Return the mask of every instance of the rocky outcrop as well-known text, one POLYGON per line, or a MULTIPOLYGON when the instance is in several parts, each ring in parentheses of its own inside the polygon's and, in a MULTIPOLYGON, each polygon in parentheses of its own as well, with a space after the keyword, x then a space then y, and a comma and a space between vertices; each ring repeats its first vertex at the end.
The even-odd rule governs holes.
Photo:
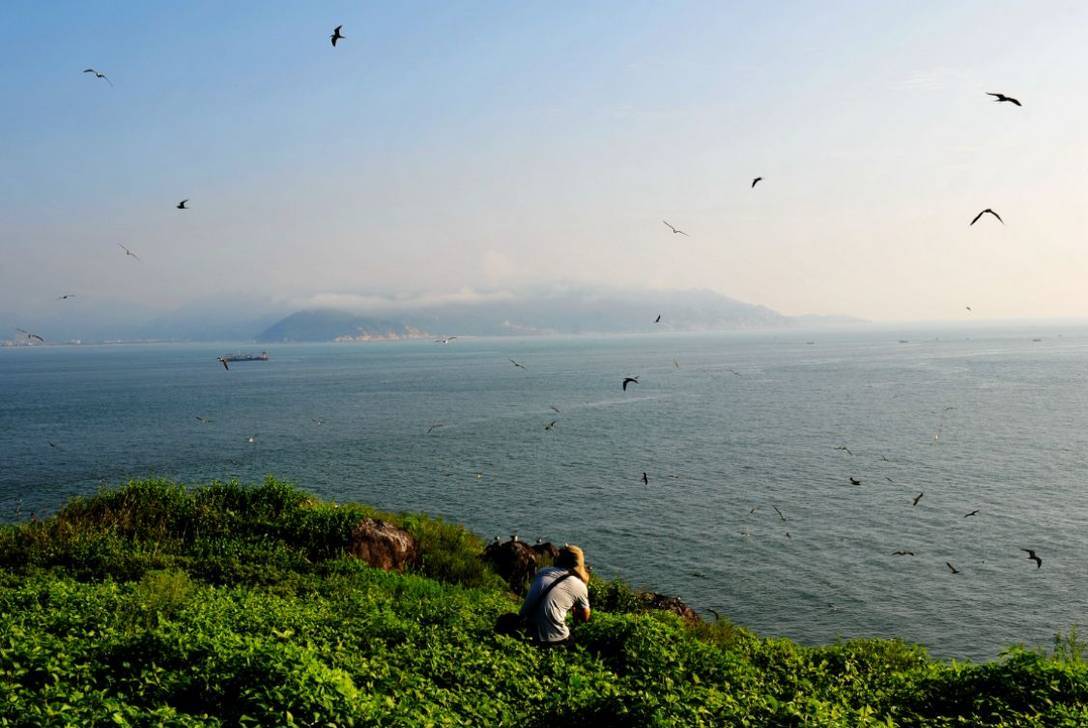
POLYGON ((699 615, 690 607, 677 597, 651 592, 639 592, 638 597, 644 609, 666 611, 675 613, 688 622, 695 623, 700 621, 699 615))
POLYGON ((359 522, 353 530, 347 549, 349 553, 373 567, 389 570, 403 571, 418 562, 420 554, 419 546, 414 538, 408 531, 383 521, 367 518, 359 522))
POLYGON ((542 543, 531 546, 521 541, 511 539, 505 542, 494 541, 487 546, 482 557, 507 583, 516 594, 525 594, 538 568, 551 563, 558 554, 558 548, 549 543, 542 543))

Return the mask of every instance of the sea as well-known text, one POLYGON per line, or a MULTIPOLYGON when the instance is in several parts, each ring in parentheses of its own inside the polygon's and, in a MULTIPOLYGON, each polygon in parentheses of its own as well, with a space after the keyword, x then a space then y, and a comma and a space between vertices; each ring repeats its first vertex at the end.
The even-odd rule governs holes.
POLYGON ((458 338, 445 345, 431 341, 268 345, 269 361, 237 362, 226 372, 216 357, 263 347, 242 343, 19 347, 0 349, 0 520, 9 521, 55 512, 67 499, 138 478, 163 477, 194 484, 235 479, 255 483, 272 474, 327 499, 364 502, 392 511, 422 511, 464 524, 481 536, 579 544, 597 577, 621 577, 638 586, 676 596, 709 617, 711 610, 758 633, 815 645, 859 637, 896 637, 925 645, 936 658, 990 660, 1014 644, 1046 649, 1088 615, 1088 325, 861 328, 597 337, 458 338), (1033 549, 1043 561, 1039 568, 1022 549, 1033 549), (639 377, 623 391, 623 377, 639 377))

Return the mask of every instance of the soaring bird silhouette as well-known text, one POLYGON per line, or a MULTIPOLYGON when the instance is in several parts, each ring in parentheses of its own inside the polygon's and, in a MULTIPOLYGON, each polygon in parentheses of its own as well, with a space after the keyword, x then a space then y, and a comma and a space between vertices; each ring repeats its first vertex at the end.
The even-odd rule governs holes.
POLYGON ((639 384, 638 377, 625 377, 622 382, 622 388, 625 392, 629 383, 639 384))
POLYGON ((459 337, 455 336, 449 336, 447 337, 443 337, 435 340, 436 343, 447 344, 447 345, 452 341, 459 337))
POLYGON ((784 515, 780 509, 775 505, 772 505, 772 507, 778 515, 783 522, 785 522, 788 520, 784 515))
POLYGON ((558 421, 557 420, 553 420, 547 424, 544 428, 547 432, 551 430, 558 425, 558 421))
POLYGON ((434 430, 445 426, 445 423, 439 422, 435 422, 428 427, 425 434, 430 434, 434 430))
POLYGON ((1023 105, 1016 99, 997 92, 986 92, 986 94, 995 97, 994 100, 996 102, 1008 102, 1013 104, 1019 107, 1023 105))
POLYGON ((762 176, 754 178, 751 184, 751 188, 755 188, 756 184, 763 180, 762 176))
POLYGON ((859 485, 863 482, 853 477, 849 477, 849 480, 852 485, 859 485))
POLYGON ((674 234, 682 234, 690 237, 687 233, 683 231, 676 228, 666 221, 664 219, 663 222, 674 234))
POLYGON ((887 481, 894 484, 894 481, 888 476, 884 476, 887 481))
POLYGON ((553 405, 549 405, 549 408, 553 410, 553 411, 557 413, 561 413, 561 411, 557 406, 553 405))
POLYGON ((967 311, 972 311, 972 310, 971 306, 967 306, 965 307, 967 311))
POLYGON ((195 419, 203 424, 207 424, 211 422, 211 421, 213 421, 206 417, 202 416, 195 416, 195 419))
POLYGON ((917 506, 918 502, 921 500, 924 495, 924 492, 920 492, 913 500, 912 504, 913 506, 917 506))
POLYGON ((112 87, 112 83, 108 77, 103 73, 99 72, 93 68, 84 69, 83 73, 92 73, 98 78, 106 80, 108 84, 112 87))
POLYGON ((853 454, 848 447, 844 444, 834 448, 834 449, 847 452, 849 455, 853 456, 853 454))
POLYGON ((983 215, 988 213, 992 215, 1000 222, 1004 225, 1002 218, 995 212, 991 208, 986 208, 976 215, 974 219, 971 221, 970 226, 973 226, 983 215))
POLYGON ((141 262, 141 260, 138 256, 125 246, 119 243, 117 244, 123 249, 126 255, 132 257, 139 262, 141 262))
POLYGON ((519 368, 526 369, 527 369, 524 365, 512 359, 508 359, 514 366, 519 368))
POLYGON ((185 204, 190 200, 187 198, 179 202, 175 207, 180 210, 185 210, 190 209, 185 204))
POLYGON ((915 555, 913 551, 901 550, 897 550, 890 555, 902 556, 905 555, 913 556, 915 555))
POLYGON ((330 37, 331 43, 334 48, 338 40, 345 38, 341 33, 342 25, 337 25, 330 37))
POLYGON ((217 361, 218 361, 223 365, 224 369, 229 371, 229 367, 228 360, 224 357, 220 356, 222 357, 217 357, 217 361))
POLYGON ((979 513, 979 509, 976 509, 964 515, 963 518, 972 517, 970 516, 975 516, 979 513))
POLYGON ((1037 568, 1041 568, 1041 564, 1042 562, 1041 558, 1037 556, 1034 550, 1021 548, 1020 550, 1028 554, 1028 559, 1036 562, 1037 568))
POLYGON ((946 561, 946 566, 948 567, 952 574, 957 574, 962 573, 954 567, 951 563, 946 561))
POLYGON ((661 319, 661 314, 658 314, 655 320, 655 323, 660 323, 661 319))
POLYGON ((67 300, 75 297, 76 294, 64 294, 64 295, 57 297, 56 301, 57 300, 67 300))
POLYGON ((26 336, 28 340, 31 339, 36 339, 40 342, 44 343, 44 338, 39 335, 35 333, 30 332, 20 328, 15 329, 26 336))
POLYGON ((648 485, 648 476, 646 472, 643 472, 641 479, 644 484, 648 485))

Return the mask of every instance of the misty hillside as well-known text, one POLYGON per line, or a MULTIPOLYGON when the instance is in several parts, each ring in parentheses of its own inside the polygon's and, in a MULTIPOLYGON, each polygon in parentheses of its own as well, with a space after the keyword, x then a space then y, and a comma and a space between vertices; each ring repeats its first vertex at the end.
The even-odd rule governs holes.
POLYGON ((793 320, 766 307, 742 302, 705 290, 667 291, 592 293, 583 292, 527 296, 506 300, 410 307, 394 312, 388 310, 372 313, 326 309, 299 311, 282 319, 258 335, 261 342, 388 339, 448 335, 470 335, 475 336, 646 332, 654 330, 701 331, 784 327, 795 325, 793 320), (661 324, 653 323, 660 313, 661 324))

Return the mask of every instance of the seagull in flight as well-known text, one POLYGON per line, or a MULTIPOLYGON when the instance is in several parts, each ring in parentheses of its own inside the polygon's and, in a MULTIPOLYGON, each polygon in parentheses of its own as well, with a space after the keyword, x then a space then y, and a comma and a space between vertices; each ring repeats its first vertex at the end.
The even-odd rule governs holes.
POLYGON ((759 177, 754 178, 751 184, 751 188, 755 188, 755 187, 759 182, 763 180, 763 177, 759 176, 759 177))
POLYGON ((57 300, 67 300, 75 297, 76 294, 64 294, 64 295, 57 297, 56 301, 57 300))
POLYGON ((648 486, 648 476, 646 472, 643 472, 641 479, 644 484, 648 486))
POLYGON ((862 481, 853 477, 849 477, 849 480, 852 485, 861 485, 862 481))
POLYGON ((660 323, 661 319, 661 314, 658 314, 656 318, 654 323, 660 323))
POLYGON ((946 566, 948 567, 952 574, 957 574, 962 573, 954 567, 951 563, 946 561, 946 566))
POLYGON ((1037 568, 1041 568, 1041 564, 1042 562, 1041 558, 1037 556, 1034 550, 1021 548, 1020 550, 1028 554, 1028 559, 1036 562, 1037 568))
POLYGON ((970 312, 973 309, 969 306, 966 306, 966 310, 970 312))
POLYGON ((986 92, 986 94, 995 97, 994 102, 1008 102, 1020 107, 1023 105, 1016 99, 1005 95, 1005 94, 997 92, 986 92))
POLYGON ((979 509, 976 509, 964 515, 963 518, 972 517, 970 516, 975 516, 979 513, 979 509))
POLYGON ((992 215, 1000 222, 1004 225, 1002 218, 995 212, 991 208, 986 208, 976 215, 974 219, 971 221, 970 226, 973 226, 983 215, 988 213, 992 215))
POLYGON ((26 336, 28 340, 31 339, 36 339, 40 342, 44 343, 44 338, 39 335, 25 330, 20 328, 15 329, 26 336))
POLYGON ((676 228, 666 221, 664 219, 663 222, 674 234, 682 234, 691 237, 685 232, 676 228))
POLYGON ((547 424, 544 428, 547 432, 551 430, 558 425, 558 421, 557 420, 553 420, 547 424))
POLYGON ((345 38, 341 33, 342 25, 337 25, 330 37, 331 43, 334 48, 339 40, 345 38))
POLYGON ((913 551, 901 550, 897 550, 890 555, 902 556, 906 555, 913 556, 915 555, 913 551))
POLYGON ((211 422, 212 421, 208 418, 203 416, 195 416, 195 419, 203 424, 206 424, 211 422))
POLYGON ((185 205, 189 200, 188 198, 184 199, 176 205, 176 208, 180 210, 185 210, 190 209, 185 205))
POLYGON ((229 366, 228 361, 225 357, 221 356, 217 357, 217 361, 219 361, 223 366, 225 370, 229 371, 229 366))
POLYGON ((442 337, 435 340, 435 343, 448 344, 453 340, 459 337, 456 336, 450 336, 446 337, 442 337))
POLYGON ((126 255, 134 258, 137 262, 142 262, 138 256, 125 246, 119 243, 117 244, 123 249, 126 255))
POLYGON ((524 365, 512 359, 508 359, 514 366, 519 368, 526 369, 527 369, 524 365))
POLYGON ((776 505, 772 505, 772 507, 778 515, 783 522, 785 522, 788 520, 781 511, 776 505))
POLYGON ((430 434, 434 430, 445 426, 445 423, 437 422, 430 425, 426 431, 426 434, 430 434))
POLYGON ((920 492, 913 500, 912 504, 913 506, 917 506, 918 502, 921 500, 924 495, 924 492, 920 492))
POLYGON ((850 455, 853 456, 853 454, 851 450, 844 444, 841 445, 834 448, 836 450, 844 451, 850 455))
POLYGON ((98 78, 106 80, 108 84, 112 87, 112 83, 107 76, 103 73, 99 72, 93 68, 84 69, 83 73, 93 73, 98 78))
POLYGON ((622 382, 622 388, 625 392, 629 383, 639 384, 638 377, 625 377, 622 382))
POLYGON ((549 408, 556 412, 557 413, 561 413, 561 411, 557 406, 553 405, 549 405, 549 408))

